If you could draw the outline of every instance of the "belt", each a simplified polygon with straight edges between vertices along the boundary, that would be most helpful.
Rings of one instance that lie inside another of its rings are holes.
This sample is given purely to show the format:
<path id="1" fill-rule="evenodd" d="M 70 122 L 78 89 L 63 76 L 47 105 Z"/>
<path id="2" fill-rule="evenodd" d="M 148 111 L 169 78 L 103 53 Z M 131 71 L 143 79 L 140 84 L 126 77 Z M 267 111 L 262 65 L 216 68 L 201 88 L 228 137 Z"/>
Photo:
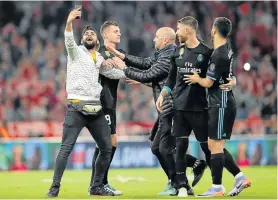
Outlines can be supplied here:
<path id="1" fill-rule="evenodd" d="M 68 101 L 73 103 L 77 103 L 82 102 L 82 100 L 74 99 L 69 99 Z"/>
<path id="2" fill-rule="evenodd" d="M 99 101 L 86 101 L 75 99 L 68 99 L 70 105 L 76 110 L 81 112 L 85 115 L 96 115 L 100 114 L 100 113 L 102 109 L 101 102 Z"/>

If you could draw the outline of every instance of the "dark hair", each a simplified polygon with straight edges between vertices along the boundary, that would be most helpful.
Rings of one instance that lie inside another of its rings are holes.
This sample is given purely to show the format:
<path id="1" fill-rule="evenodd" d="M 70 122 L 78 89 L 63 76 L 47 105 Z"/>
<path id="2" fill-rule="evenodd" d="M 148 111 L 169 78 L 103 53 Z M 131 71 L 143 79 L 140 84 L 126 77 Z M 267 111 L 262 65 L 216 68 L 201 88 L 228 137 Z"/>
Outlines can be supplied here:
<path id="1" fill-rule="evenodd" d="M 222 37 L 227 38 L 230 34 L 232 30 L 232 23 L 228 18 L 224 17 L 220 17 L 216 18 L 213 24 L 214 28 L 215 27 Z"/>
<path id="2" fill-rule="evenodd" d="M 103 33 L 104 29 L 108 27 L 109 26 L 115 26 L 119 27 L 119 24 L 115 21 L 105 21 L 101 27 L 100 29 L 100 33 Z"/>
<path id="3" fill-rule="evenodd" d="M 91 26 L 87 26 L 83 29 L 82 33 L 82 37 L 84 35 L 86 31 L 91 30 L 95 32 L 97 34 L 96 30 Z"/>
<path id="4" fill-rule="evenodd" d="M 178 20 L 177 24 L 178 23 L 190 26 L 191 27 L 197 32 L 198 28 L 198 22 L 194 17 L 190 16 L 185 16 L 187 17 L 184 17 L 179 20 Z"/>

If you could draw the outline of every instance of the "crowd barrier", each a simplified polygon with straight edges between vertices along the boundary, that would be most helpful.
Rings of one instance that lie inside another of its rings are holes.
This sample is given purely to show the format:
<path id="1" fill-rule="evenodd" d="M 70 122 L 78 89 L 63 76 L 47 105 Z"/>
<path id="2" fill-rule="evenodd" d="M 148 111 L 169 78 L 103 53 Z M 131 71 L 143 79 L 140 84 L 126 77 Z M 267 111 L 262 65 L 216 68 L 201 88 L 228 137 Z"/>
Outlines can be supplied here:
<path id="1" fill-rule="evenodd" d="M 33 136 L 34 137 L 40 136 L 49 137 L 61 137 L 62 133 L 63 122 L 51 121 L 47 122 L 43 121 L 28 121 L 24 122 L 8 122 L 6 128 L 7 133 L 13 138 L 21 138 Z M 254 133 L 258 134 L 262 134 L 266 133 L 266 127 L 277 129 L 277 119 L 267 120 L 263 120 L 259 118 L 254 119 L 242 120 L 236 120 L 233 129 L 234 132 L 240 133 L 244 129 L 248 127 L 252 129 Z M 128 122 L 117 123 L 117 135 L 121 136 L 132 135 L 137 135 L 146 134 L 150 131 L 154 124 L 154 121 L 146 122 L 135 122 L 132 121 Z M 87 129 L 85 127 L 81 132 L 80 136 L 88 136 L 90 135 Z M 0 130 L 0 135 L 4 135 Z"/>
<path id="2" fill-rule="evenodd" d="M 0 142 L 0 170 L 42 170 L 53 169 L 56 157 L 60 147 L 60 138 L 50 140 L 44 139 L 33 139 L 4 141 Z M 240 166 L 259 165 L 277 165 L 277 140 L 276 135 L 272 137 L 264 138 L 265 137 L 257 138 L 236 138 L 226 143 L 226 147 L 234 157 Z M 151 151 L 149 141 L 120 141 L 114 158 L 111 167 L 114 168 L 140 168 L 159 167 L 159 163 Z M 86 138 L 77 142 L 69 158 L 67 168 L 70 169 L 90 169 L 95 147 L 95 143 L 90 138 Z M 199 158 L 204 159 L 204 156 L 197 141 L 193 139 L 190 142 L 189 153 Z"/>

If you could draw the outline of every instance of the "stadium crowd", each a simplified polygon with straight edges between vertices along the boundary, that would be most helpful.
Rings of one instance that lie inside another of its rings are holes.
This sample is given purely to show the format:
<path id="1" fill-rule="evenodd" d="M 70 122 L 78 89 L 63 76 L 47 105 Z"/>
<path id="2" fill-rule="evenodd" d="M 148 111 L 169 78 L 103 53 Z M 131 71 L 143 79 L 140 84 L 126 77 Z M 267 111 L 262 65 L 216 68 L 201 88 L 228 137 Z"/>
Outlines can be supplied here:
<path id="1" fill-rule="evenodd" d="M 175 28 L 177 20 L 187 15 L 195 16 L 199 22 L 200 34 L 205 43 L 210 44 L 210 31 L 214 17 L 225 16 L 232 20 L 233 30 L 231 39 L 236 55 L 236 59 L 234 63 L 234 71 L 237 76 L 238 85 L 234 90 L 238 105 L 237 116 L 238 120 L 234 130 L 237 134 L 249 134 L 256 135 L 277 133 L 276 121 L 277 117 L 277 81 L 276 77 L 277 69 L 277 2 L 246 2 L 242 4 L 231 2 L 95 2 L 82 2 L 83 8 L 82 19 L 74 23 L 74 29 L 77 34 L 86 25 L 93 25 L 98 31 L 103 21 L 112 19 L 119 22 L 121 30 L 121 48 L 125 49 L 131 55 L 148 56 L 153 53 L 153 39 L 155 31 L 162 26 L 169 26 Z M 0 97 L 1 101 L 0 108 L 0 119 L 2 123 L 22 121 L 62 121 L 64 116 L 66 101 L 65 81 L 66 75 L 66 56 L 64 44 L 64 23 L 70 9 L 76 4 L 72 2 L 58 2 L 44 1 L 38 2 L 0 2 Z M 156 109 L 153 101 L 151 89 L 143 85 L 129 86 L 122 79 L 118 92 L 118 99 L 117 122 L 153 122 L 156 117 Z M 80 35 L 74 39 L 80 42 Z"/>

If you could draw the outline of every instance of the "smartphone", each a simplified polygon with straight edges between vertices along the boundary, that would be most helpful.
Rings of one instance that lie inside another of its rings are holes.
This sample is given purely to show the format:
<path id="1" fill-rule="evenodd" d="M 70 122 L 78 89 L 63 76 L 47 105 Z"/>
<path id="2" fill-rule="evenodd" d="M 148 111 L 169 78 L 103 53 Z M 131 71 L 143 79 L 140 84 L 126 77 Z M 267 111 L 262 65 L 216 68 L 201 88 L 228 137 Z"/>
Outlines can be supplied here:
<path id="1" fill-rule="evenodd" d="M 74 9 L 80 9 L 81 12 L 82 10 L 82 5 L 75 5 Z M 80 19 L 80 17 L 76 17 L 76 19 Z"/>

